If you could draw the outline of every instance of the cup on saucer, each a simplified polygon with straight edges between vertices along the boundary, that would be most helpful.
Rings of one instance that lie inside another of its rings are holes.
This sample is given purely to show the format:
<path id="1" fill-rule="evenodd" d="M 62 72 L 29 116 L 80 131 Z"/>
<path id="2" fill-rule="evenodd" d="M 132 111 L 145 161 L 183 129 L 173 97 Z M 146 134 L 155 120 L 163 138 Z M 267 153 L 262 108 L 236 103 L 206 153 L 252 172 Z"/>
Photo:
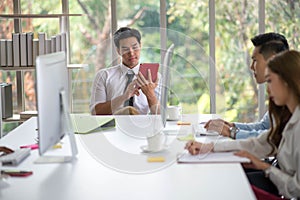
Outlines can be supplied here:
<path id="1" fill-rule="evenodd" d="M 147 136 L 147 144 L 149 145 L 143 146 L 141 147 L 144 152 L 158 152 L 163 150 L 167 148 L 167 137 L 164 133 L 160 132 L 150 136 Z"/>
<path id="2" fill-rule="evenodd" d="M 168 106 L 167 109 L 166 114 L 167 112 L 167 120 L 175 121 L 176 120 L 180 120 L 181 117 L 182 107 L 178 105 L 171 105 L 173 106 Z"/>

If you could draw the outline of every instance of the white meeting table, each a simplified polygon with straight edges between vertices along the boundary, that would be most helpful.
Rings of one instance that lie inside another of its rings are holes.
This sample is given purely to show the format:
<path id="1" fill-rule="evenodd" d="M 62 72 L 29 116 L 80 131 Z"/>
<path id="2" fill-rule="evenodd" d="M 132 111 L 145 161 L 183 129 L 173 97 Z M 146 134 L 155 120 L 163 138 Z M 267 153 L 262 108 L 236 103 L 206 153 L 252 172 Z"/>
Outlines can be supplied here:
<path id="1" fill-rule="evenodd" d="M 10 177 L 4 181 L 0 181 L 0 200 L 73 200 L 94 199 L 113 200 L 117 199 L 144 200 L 191 200 L 198 199 L 217 200 L 221 199 L 240 200 L 251 200 L 255 198 L 245 174 L 240 164 L 235 163 L 225 164 L 177 164 L 176 155 L 182 151 L 185 143 L 176 139 L 176 135 L 168 135 L 169 146 L 167 150 L 157 153 L 147 154 L 141 152 L 140 146 L 146 141 L 133 135 L 124 134 L 124 130 L 118 124 L 128 116 L 120 116 L 121 121 L 116 117 L 116 128 L 84 135 L 76 135 L 78 150 L 77 158 L 70 163 L 35 164 L 34 161 L 39 157 L 38 150 L 32 150 L 30 156 L 19 165 L 15 167 L 2 166 L 1 169 L 32 170 L 34 175 L 26 177 Z M 25 122 L 5 136 L 0 141 L 0 145 L 15 149 L 22 145 L 34 143 L 37 136 L 37 118 L 33 117 Z M 167 122 L 166 129 L 178 129 L 178 135 L 189 133 L 188 126 L 178 128 L 175 122 Z M 147 162 L 148 156 L 161 156 L 165 157 L 165 162 Z M 208 119 L 211 115 L 202 116 L 193 118 L 197 122 Z M 66 152 L 60 149 L 55 149 L 58 153 Z M 63 149 L 68 145 L 63 142 Z"/>

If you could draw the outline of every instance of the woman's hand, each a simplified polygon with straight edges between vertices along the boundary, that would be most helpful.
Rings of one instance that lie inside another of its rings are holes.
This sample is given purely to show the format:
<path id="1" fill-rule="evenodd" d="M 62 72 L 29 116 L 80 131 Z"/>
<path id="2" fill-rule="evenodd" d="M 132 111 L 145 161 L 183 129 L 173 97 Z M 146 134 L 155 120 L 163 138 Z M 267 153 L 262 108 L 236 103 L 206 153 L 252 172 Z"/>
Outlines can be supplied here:
<path id="1" fill-rule="evenodd" d="M 190 154 L 194 155 L 198 154 L 211 152 L 213 149 L 213 143 L 201 143 L 194 141 L 190 141 L 186 143 L 185 149 L 187 149 L 188 150 Z"/>
<path id="2" fill-rule="evenodd" d="M 240 152 L 236 152 L 235 155 L 242 157 L 246 157 L 246 158 L 250 159 L 251 162 L 249 163 L 243 163 L 243 165 L 245 168 L 249 168 L 261 170 L 264 170 L 270 167 L 271 165 L 265 162 L 253 155 L 246 151 L 238 151 Z"/>

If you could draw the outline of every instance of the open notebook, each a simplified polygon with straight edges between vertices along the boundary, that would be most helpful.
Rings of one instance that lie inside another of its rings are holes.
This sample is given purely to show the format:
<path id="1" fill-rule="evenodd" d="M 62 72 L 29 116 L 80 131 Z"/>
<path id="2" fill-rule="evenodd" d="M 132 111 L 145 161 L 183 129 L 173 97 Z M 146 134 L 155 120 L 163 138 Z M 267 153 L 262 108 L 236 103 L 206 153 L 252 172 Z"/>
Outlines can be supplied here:
<path id="1" fill-rule="evenodd" d="M 177 162 L 180 163 L 248 163 L 251 161 L 247 158 L 241 157 L 234 155 L 234 152 L 212 152 L 205 154 L 192 155 L 186 152 L 184 152 L 184 153 L 179 156 L 178 155 Z"/>
<path id="2" fill-rule="evenodd" d="M 71 114 L 71 118 L 74 132 L 80 134 L 84 134 L 101 131 L 101 130 L 105 130 L 110 128 L 114 128 L 115 126 L 115 121 L 114 117 L 110 116 L 96 116 L 88 114 Z"/>

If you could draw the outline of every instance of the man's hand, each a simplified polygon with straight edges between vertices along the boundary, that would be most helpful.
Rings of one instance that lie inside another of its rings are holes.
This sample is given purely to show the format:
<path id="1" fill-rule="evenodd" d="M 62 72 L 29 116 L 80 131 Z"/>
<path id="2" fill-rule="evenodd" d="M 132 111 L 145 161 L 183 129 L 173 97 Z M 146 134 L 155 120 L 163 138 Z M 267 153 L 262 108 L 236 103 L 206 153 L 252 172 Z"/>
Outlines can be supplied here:
<path id="1" fill-rule="evenodd" d="M 152 81 L 152 77 L 150 69 L 148 69 L 148 80 L 144 77 L 142 73 L 140 71 L 136 79 L 138 87 L 140 87 L 142 91 L 145 95 L 147 99 L 149 108 L 150 108 L 151 113 L 159 114 L 160 112 L 160 105 L 155 94 L 155 88 L 157 87 L 158 83 L 158 77 L 154 84 Z"/>
<path id="2" fill-rule="evenodd" d="M 139 96 L 140 94 L 138 90 L 137 84 L 136 80 L 135 80 L 131 82 L 127 87 L 124 94 L 125 96 L 126 101 L 128 99 L 135 95 Z"/>
<path id="3" fill-rule="evenodd" d="M 147 99 L 149 98 L 153 98 L 154 95 L 155 97 L 155 88 L 157 87 L 158 83 L 158 77 L 154 84 L 152 81 L 152 77 L 150 69 L 148 69 L 148 80 L 145 78 L 141 72 L 139 72 L 136 81 L 137 79 L 137 83 L 138 87 L 140 87 L 143 93 L 146 95 Z"/>
<path id="4" fill-rule="evenodd" d="M 230 123 L 221 119 L 213 119 L 215 120 L 210 120 L 205 124 L 204 128 L 208 129 L 206 130 L 211 130 L 216 131 L 222 135 L 228 137 L 230 137 L 230 127 L 232 127 L 235 125 L 232 123 Z"/>

